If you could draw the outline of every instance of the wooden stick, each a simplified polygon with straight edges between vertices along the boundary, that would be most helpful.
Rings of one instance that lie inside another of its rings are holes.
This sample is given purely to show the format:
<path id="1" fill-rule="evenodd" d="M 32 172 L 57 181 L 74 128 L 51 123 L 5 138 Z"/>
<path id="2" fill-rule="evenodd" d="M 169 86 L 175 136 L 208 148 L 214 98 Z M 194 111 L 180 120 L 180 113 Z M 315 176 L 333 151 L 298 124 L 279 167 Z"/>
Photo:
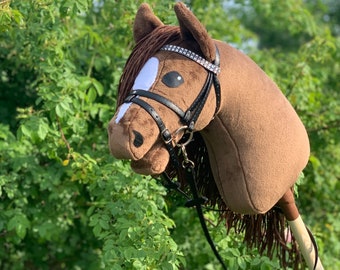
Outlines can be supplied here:
<path id="1" fill-rule="evenodd" d="M 322 270 L 324 269 L 321 262 L 320 258 L 317 258 L 317 263 L 315 268 L 314 268 L 316 256 L 316 251 L 313 243 L 305 225 L 300 215 L 295 220 L 289 221 L 288 222 L 288 223 L 295 238 L 298 244 L 302 254 L 310 270 Z"/>
<path id="2" fill-rule="evenodd" d="M 278 204 L 281 208 L 284 214 L 287 219 L 292 232 L 298 244 L 304 259 L 306 262 L 310 270 L 322 270 L 324 269 L 320 260 L 320 258 L 317 258 L 317 263 L 315 267 L 315 262 L 317 254 L 316 250 L 310 235 L 300 215 L 295 202 L 294 195 L 292 190 L 288 190 L 284 195 L 279 201 Z"/>

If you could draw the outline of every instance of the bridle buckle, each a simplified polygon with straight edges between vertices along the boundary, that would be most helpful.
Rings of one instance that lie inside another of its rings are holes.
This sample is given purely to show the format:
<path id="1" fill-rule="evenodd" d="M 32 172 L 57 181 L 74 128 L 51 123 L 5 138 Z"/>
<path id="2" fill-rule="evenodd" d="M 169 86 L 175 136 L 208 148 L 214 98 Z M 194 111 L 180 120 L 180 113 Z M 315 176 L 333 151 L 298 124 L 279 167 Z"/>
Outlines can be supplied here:
<path id="1" fill-rule="evenodd" d="M 161 135 L 162 138 L 165 143 L 166 144 L 170 144 L 172 142 L 173 138 L 170 132 L 167 128 L 166 128 L 162 130 Z"/>

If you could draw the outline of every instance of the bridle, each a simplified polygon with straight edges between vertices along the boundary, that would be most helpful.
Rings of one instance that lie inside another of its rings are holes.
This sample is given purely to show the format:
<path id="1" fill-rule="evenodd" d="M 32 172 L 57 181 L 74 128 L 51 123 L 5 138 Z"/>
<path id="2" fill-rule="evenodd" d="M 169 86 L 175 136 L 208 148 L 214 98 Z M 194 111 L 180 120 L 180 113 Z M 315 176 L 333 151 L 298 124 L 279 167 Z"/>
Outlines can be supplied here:
<path id="1" fill-rule="evenodd" d="M 219 81 L 217 77 L 220 72 L 220 58 L 217 46 L 215 60 L 210 62 L 190 50 L 174 45 L 165 45 L 160 50 L 165 51 L 174 52 L 184 56 L 192 60 L 205 68 L 208 72 L 205 82 L 201 90 L 193 102 L 185 112 L 174 103 L 168 99 L 158 94 L 145 90 L 139 89 L 131 91 L 124 101 L 124 103 L 134 103 L 142 107 L 145 111 L 149 113 L 156 123 L 159 129 L 161 137 L 169 153 L 172 164 L 177 170 L 184 169 L 187 181 L 190 187 L 193 197 L 186 205 L 195 207 L 197 211 L 200 222 L 206 238 L 210 245 L 216 257 L 221 264 L 223 269 L 227 269 L 211 238 L 203 215 L 202 204 L 207 200 L 200 196 L 197 189 L 194 170 L 195 164 L 188 157 L 185 147 L 192 139 L 196 122 L 200 115 L 207 101 L 212 85 L 214 85 L 216 102 L 214 117 L 219 110 L 221 97 Z M 183 125 L 173 134 L 167 129 L 162 119 L 154 108 L 140 97 L 142 97 L 153 100 L 165 106 L 177 114 Z M 179 188 L 178 184 L 173 182 L 165 172 L 162 177 L 167 181 L 168 186 L 175 189 L 187 197 L 185 193 Z M 174 144 L 174 135 L 180 132 L 188 133 L 189 137 L 183 142 Z M 183 158 L 181 165 L 175 147 L 180 147 Z"/>
<path id="2" fill-rule="evenodd" d="M 164 122 L 154 108 L 145 101 L 139 98 L 144 97 L 153 100 L 165 106 L 177 114 L 180 120 L 184 126 L 180 129 L 188 133 L 192 133 L 194 130 L 196 122 L 206 102 L 210 92 L 212 84 L 214 85 L 216 100 L 216 106 L 214 115 L 218 112 L 220 105 L 220 85 L 217 76 L 220 72 L 220 66 L 219 68 L 220 58 L 218 49 L 216 45 L 216 55 L 215 59 L 212 63 L 193 52 L 187 49 L 173 45 L 165 45 L 160 49 L 163 51 L 175 52 L 192 60 L 205 68 L 208 72 L 205 82 L 200 92 L 189 108 L 185 112 L 170 100 L 158 94 L 144 90 L 139 89 L 131 91 L 124 101 L 125 104 L 131 102 L 138 105 L 148 112 L 154 120 L 159 128 L 161 137 L 170 155 L 170 159 L 175 167 L 180 166 L 176 152 L 173 143 L 173 135 L 165 126 Z"/>

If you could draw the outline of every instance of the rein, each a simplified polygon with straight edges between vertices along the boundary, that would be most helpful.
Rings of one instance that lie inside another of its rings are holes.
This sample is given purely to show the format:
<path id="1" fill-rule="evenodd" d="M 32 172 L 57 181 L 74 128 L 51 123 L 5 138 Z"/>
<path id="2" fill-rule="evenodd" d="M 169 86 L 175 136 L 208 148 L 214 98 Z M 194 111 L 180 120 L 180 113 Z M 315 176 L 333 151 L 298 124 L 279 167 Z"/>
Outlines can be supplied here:
<path id="1" fill-rule="evenodd" d="M 148 112 L 156 123 L 160 131 L 160 135 L 169 153 L 171 162 L 177 171 L 184 170 L 186 178 L 191 190 L 193 198 L 186 203 L 186 207 L 195 207 L 205 236 L 211 248 L 223 269 L 227 269 L 220 255 L 217 250 L 208 230 L 203 214 L 202 205 L 206 202 L 206 198 L 199 196 L 194 169 L 196 165 L 189 158 L 186 151 L 186 145 L 192 141 L 194 131 L 196 122 L 200 115 L 208 98 L 212 85 L 214 85 L 216 100 L 215 116 L 218 111 L 220 106 L 220 84 L 217 76 L 220 72 L 220 58 L 218 49 L 216 45 L 216 55 L 215 59 L 212 63 L 193 52 L 187 49 L 173 45 L 166 45 L 161 48 L 162 51 L 176 52 L 192 60 L 205 68 L 208 72 L 205 82 L 200 92 L 188 109 L 184 111 L 171 101 L 164 97 L 155 93 L 139 89 L 131 91 L 124 101 L 125 104 L 131 102 L 138 105 Z M 140 97 L 151 99 L 165 106 L 178 115 L 183 125 L 172 135 L 155 109 Z M 168 183 L 168 187 L 175 189 L 188 198 L 189 196 L 179 188 L 178 183 L 173 182 L 167 174 L 163 173 L 162 175 Z M 183 130 L 185 134 L 189 134 L 189 138 L 184 142 L 174 144 L 174 135 L 176 135 Z M 179 147 L 183 158 L 182 164 L 180 162 L 175 147 Z"/>

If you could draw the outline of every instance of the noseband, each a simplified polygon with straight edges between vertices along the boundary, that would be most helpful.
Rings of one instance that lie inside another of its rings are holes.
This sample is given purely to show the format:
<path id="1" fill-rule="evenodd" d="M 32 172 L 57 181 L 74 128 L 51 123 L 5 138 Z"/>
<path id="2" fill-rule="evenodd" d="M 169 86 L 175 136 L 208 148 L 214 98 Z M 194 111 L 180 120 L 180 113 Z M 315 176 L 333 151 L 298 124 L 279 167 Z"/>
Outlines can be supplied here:
<path id="1" fill-rule="evenodd" d="M 216 45 L 216 57 L 213 63 L 210 62 L 193 52 L 187 49 L 173 45 L 165 45 L 160 49 L 163 51 L 175 52 L 192 60 L 205 68 L 208 72 L 205 82 L 200 92 L 189 108 L 185 112 L 170 100 L 158 94 L 148 91 L 139 89 L 135 90 L 132 90 L 124 101 L 125 104 L 131 102 L 138 105 L 148 112 L 155 121 L 159 128 L 161 137 L 165 144 L 170 156 L 170 158 L 175 167 L 179 166 L 177 155 L 173 145 L 173 137 L 169 130 L 166 127 L 162 119 L 153 107 L 139 97 L 151 99 L 165 106 L 177 114 L 181 122 L 186 128 L 188 132 L 192 133 L 194 130 L 196 122 L 208 98 L 212 84 L 214 84 L 216 102 L 215 115 L 218 111 L 220 106 L 220 85 L 217 76 L 220 72 L 220 66 L 219 68 L 220 61 L 219 52 Z"/>

